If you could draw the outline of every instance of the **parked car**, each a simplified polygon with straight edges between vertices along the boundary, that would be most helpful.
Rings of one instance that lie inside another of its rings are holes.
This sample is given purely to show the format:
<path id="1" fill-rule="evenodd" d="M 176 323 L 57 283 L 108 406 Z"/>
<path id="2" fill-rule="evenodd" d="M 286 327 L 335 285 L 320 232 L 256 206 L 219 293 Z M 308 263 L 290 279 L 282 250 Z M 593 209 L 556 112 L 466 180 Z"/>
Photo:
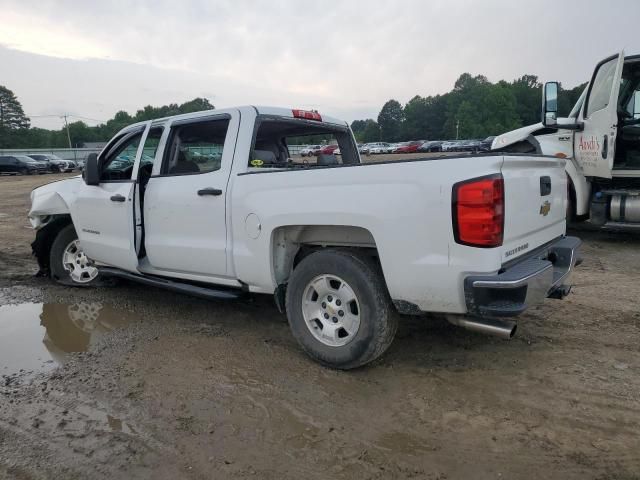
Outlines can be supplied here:
<path id="1" fill-rule="evenodd" d="M 440 152 L 442 151 L 442 147 L 443 141 L 428 141 L 419 146 L 417 151 L 422 152 Z"/>
<path id="2" fill-rule="evenodd" d="M 476 140 L 460 140 L 456 142 L 456 145 L 453 151 L 464 152 L 468 152 L 477 153 L 480 146 L 480 141 Z"/>
<path id="3" fill-rule="evenodd" d="M 49 172 L 49 165 L 46 163 L 38 161 L 26 155 L 5 155 L 0 157 L 0 173 L 15 175 L 21 174 L 19 175 L 43 174 Z"/>
<path id="4" fill-rule="evenodd" d="M 481 141 L 481 150 L 482 152 L 486 152 L 490 151 L 494 140 L 497 137 L 493 136 L 490 136 Z"/>
<path id="5" fill-rule="evenodd" d="M 309 156 L 313 156 L 317 155 L 317 152 L 323 147 L 319 145 L 311 145 L 305 147 L 300 150 L 300 155 L 304 157 Z"/>
<path id="6" fill-rule="evenodd" d="M 395 149 L 393 153 L 415 153 L 417 152 L 419 147 L 425 142 L 423 141 L 408 141 L 410 142 L 405 142 L 400 146 L 396 148 Z"/>
<path id="7" fill-rule="evenodd" d="M 330 368 L 351 369 L 375 360 L 390 346 L 397 328 L 398 314 L 442 313 L 454 325 L 507 338 L 515 333 L 516 323 L 509 320 L 548 296 L 559 299 L 569 293 L 571 272 L 579 260 L 579 239 L 565 236 L 566 188 L 565 159 L 532 155 L 513 157 L 501 154 L 406 162 L 361 164 L 348 123 L 312 112 L 269 107 L 239 107 L 195 113 L 132 124 L 117 133 L 100 155 L 88 158 L 84 175 L 44 185 L 32 191 L 29 218 L 37 232 L 33 248 L 42 272 L 64 285 L 97 285 L 101 277 L 116 277 L 207 298 L 233 299 L 252 292 L 273 295 L 279 308 L 286 313 L 294 337 L 311 357 Z M 286 153 L 286 135 L 313 135 L 330 133 L 337 137 L 342 156 L 328 156 L 320 165 L 278 162 Z M 204 169 L 189 158 L 189 146 L 214 146 L 222 152 L 222 162 Z M 167 139 L 148 166 L 137 161 L 147 140 L 162 137 Z M 110 168 L 123 151 L 135 152 L 128 169 Z"/>
<path id="8" fill-rule="evenodd" d="M 441 151 L 444 152 L 451 152 L 458 151 L 459 146 L 459 142 L 457 141 L 446 141 L 441 144 Z"/>
<path id="9" fill-rule="evenodd" d="M 384 148 L 382 152 L 383 153 L 395 153 L 396 149 L 405 144 L 407 142 L 398 142 L 394 143 L 390 143 L 385 150 Z"/>
<path id="10" fill-rule="evenodd" d="M 339 148 L 339 145 L 335 144 L 331 145 L 327 145 L 322 147 L 318 152 L 318 154 L 323 154 L 327 155 L 334 154 L 334 151 Z"/>
<path id="11" fill-rule="evenodd" d="M 69 160 L 65 160 L 53 154 L 29 154 L 28 156 L 38 161 L 43 162 L 47 164 L 51 172 L 71 172 L 77 168 L 77 164 L 74 162 Z"/>
<path id="12" fill-rule="evenodd" d="M 376 143 L 370 144 L 368 151 L 369 154 L 382 154 L 389 153 L 391 145 L 391 144 L 384 142 L 378 142 Z"/>

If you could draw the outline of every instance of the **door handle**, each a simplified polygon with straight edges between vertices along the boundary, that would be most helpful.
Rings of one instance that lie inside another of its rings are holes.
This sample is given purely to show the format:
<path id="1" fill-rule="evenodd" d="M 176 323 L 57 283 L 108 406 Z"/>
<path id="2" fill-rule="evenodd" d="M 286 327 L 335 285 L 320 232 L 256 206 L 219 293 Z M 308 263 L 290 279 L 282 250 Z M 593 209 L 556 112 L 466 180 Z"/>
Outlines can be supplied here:
<path id="1" fill-rule="evenodd" d="M 552 185 L 550 176 L 543 176 L 541 177 L 540 178 L 540 195 L 542 196 L 546 196 L 550 194 L 552 190 Z"/>
<path id="2" fill-rule="evenodd" d="M 222 195 L 222 191 L 221 189 L 211 188 L 203 188 L 205 189 L 201 189 L 197 192 L 199 196 L 203 196 L 207 195 L 214 196 L 218 196 Z"/>
<path id="3" fill-rule="evenodd" d="M 605 133 L 603 142 L 602 155 L 603 159 L 607 159 L 608 153 L 608 137 Z"/>
<path id="4" fill-rule="evenodd" d="M 125 202 L 126 198 L 123 196 L 119 194 L 117 194 L 110 197 L 110 200 L 116 202 Z"/>

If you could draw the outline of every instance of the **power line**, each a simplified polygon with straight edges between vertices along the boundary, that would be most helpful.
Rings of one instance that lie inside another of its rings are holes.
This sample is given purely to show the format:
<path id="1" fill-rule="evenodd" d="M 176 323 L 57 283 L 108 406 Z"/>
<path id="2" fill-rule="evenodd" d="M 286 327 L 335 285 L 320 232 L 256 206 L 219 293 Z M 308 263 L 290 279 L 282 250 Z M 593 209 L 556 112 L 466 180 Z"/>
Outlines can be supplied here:
<path id="1" fill-rule="evenodd" d="M 38 115 L 33 115 L 25 114 L 29 118 L 57 118 L 64 119 L 65 117 L 69 117 L 81 119 L 88 120 L 100 123 L 106 123 L 106 120 L 97 119 L 78 115 L 70 114 L 60 114 Z"/>
<path id="2" fill-rule="evenodd" d="M 77 118 L 88 120 L 102 123 L 106 123 L 106 121 L 104 120 L 95 119 L 93 118 L 70 114 L 70 115 L 67 116 Z"/>

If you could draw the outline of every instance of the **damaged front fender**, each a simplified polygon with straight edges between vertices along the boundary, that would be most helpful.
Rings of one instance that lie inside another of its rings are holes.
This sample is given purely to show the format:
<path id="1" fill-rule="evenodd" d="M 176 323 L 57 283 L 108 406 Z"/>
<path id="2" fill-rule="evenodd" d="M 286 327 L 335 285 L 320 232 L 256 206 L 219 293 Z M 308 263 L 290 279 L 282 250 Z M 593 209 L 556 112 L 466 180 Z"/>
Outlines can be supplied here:
<path id="1" fill-rule="evenodd" d="M 31 208 L 28 214 L 29 220 L 34 229 L 39 229 L 46 225 L 54 219 L 62 215 L 70 215 L 70 203 L 75 199 L 79 187 L 82 181 L 80 177 L 72 178 L 51 183 L 35 189 L 31 192 Z"/>

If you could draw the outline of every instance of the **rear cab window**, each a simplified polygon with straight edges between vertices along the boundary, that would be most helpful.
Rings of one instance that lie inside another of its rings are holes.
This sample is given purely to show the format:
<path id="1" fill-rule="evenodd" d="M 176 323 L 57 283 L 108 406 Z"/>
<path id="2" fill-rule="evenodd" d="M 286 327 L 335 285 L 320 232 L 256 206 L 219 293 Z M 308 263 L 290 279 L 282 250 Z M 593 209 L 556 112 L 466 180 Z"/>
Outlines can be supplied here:
<path id="1" fill-rule="evenodd" d="M 248 171 L 258 171 L 264 169 L 289 169 L 319 167 L 323 167 L 335 165 L 360 163 L 356 145 L 348 127 L 325 122 L 278 116 L 260 115 L 257 120 L 252 145 L 247 163 Z"/>

